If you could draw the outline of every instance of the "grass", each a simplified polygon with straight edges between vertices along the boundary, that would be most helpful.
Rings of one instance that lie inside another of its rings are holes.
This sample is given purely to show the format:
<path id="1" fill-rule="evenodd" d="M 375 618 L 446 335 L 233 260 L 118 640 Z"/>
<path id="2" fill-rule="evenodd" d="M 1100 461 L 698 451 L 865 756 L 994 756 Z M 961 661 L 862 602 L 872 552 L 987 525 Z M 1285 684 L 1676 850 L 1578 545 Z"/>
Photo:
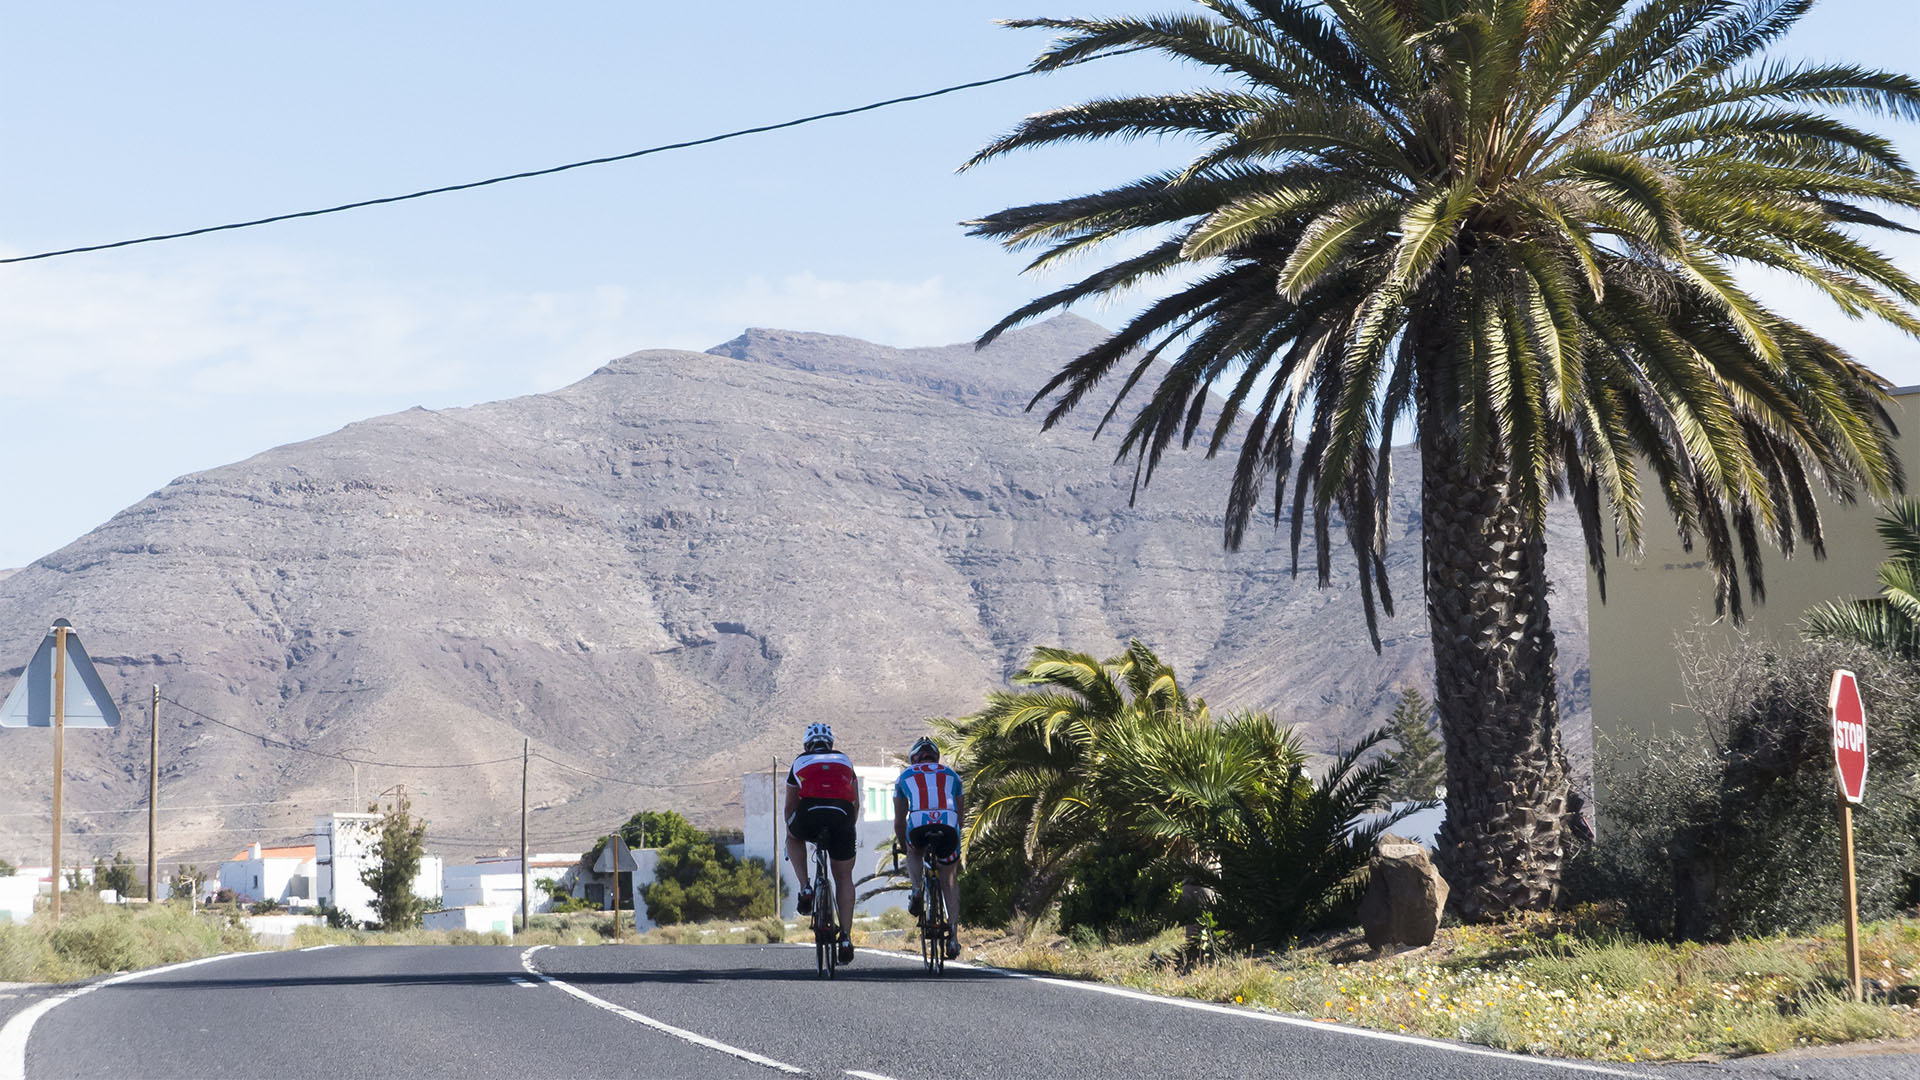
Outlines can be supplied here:
<path id="1" fill-rule="evenodd" d="M 1920 1036 L 1920 1017 L 1908 1003 L 1920 997 L 1920 924 L 1902 918 L 1862 928 L 1863 974 L 1868 977 L 1868 1001 L 1854 1003 L 1844 995 L 1844 948 L 1838 926 L 1811 938 L 1773 938 L 1718 945 L 1645 943 L 1621 932 L 1600 913 L 1590 910 L 1567 916 L 1535 918 L 1497 927 L 1451 927 L 1430 947 L 1377 958 L 1350 934 L 1274 957 L 1227 957 L 1193 966 L 1176 962 L 1183 935 L 1173 931 L 1147 942 L 1114 946 L 1070 942 L 1055 936 L 1024 942 L 986 939 L 972 950 L 976 957 L 1001 966 L 1115 983 L 1159 993 L 1266 1008 L 1321 1020 L 1466 1041 L 1532 1054 L 1624 1061 L 1718 1058 L 1878 1038 Z"/>
<path id="2" fill-rule="evenodd" d="M 0 924 L 0 982 L 68 982 L 108 973 L 158 966 L 256 947 L 249 932 L 228 919 L 197 913 L 184 904 L 162 904 L 149 907 L 108 905 L 79 892 L 63 896 L 63 919 L 57 926 L 43 913 L 24 924 Z"/>

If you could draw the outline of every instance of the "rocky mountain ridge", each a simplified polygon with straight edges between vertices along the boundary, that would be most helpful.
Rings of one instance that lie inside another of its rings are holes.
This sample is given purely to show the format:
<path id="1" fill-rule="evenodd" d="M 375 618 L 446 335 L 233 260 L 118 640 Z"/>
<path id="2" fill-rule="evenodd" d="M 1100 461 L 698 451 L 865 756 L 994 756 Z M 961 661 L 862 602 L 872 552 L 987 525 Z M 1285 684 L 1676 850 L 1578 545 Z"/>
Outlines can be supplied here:
<path id="1" fill-rule="evenodd" d="M 1331 589 L 1290 575 L 1286 526 L 1253 529 L 1243 552 L 1222 551 L 1220 521 L 1230 463 L 1174 452 L 1131 506 L 1132 465 L 1113 463 L 1115 438 L 1090 439 L 1101 402 L 1045 434 L 1025 404 L 1044 379 L 1107 332 L 1069 315 L 1011 334 L 990 348 L 897 349 L 830 335 L 754 329 L 708 352 L 638 351 L 556 392 L 449 410 L 409 409 L 174 481 L 70 545 L 0 580 L 0 664 L 23 662 L 53 617 L 71 618 L 129 718 L 119 731 L 69 734 L 70 849 L 89 855 L 142 845 L 139 816 L 109 813 L 144 804 L 148 686 L 162 686 L 163 859 L 211 862 L 249 841 L 299 838 L 317 815 L 400 785 L 431 822 L 435 850 L 455 863 L 517 845 L 522 742 L 532 747 L 533 845 L 574 850 L 638 807 L 678 808 L 713 826 L 738 826 L 739 775 L 787 754 L 806 721 L 829 719 L 858 760 L 876 763 L 920 732 L 924 716 L 970 711 L 1040 644 L 1113 654 L 1132 636 L 1148 642 L 1215 706 L 1265 708 L 1328 748 L 1384 717 L 1402 685 L 1426 683 L 1430 666 L 1420 602 L 1417 486 L 1404 483 L 1394 496 L 1388 565 L 1403 613 L 1383 623 L 1380 656 L 1367 643 L 1351 570 L 1336 560 Z M 1557 516 L 1551 541 L 1570 744 L 1584 748 L 1585 580 L 1571 516 Z M 0 856 L 45 858 L 46 733 L 8 730 L 0 776 L 17 794 L 0 820 Z"/>

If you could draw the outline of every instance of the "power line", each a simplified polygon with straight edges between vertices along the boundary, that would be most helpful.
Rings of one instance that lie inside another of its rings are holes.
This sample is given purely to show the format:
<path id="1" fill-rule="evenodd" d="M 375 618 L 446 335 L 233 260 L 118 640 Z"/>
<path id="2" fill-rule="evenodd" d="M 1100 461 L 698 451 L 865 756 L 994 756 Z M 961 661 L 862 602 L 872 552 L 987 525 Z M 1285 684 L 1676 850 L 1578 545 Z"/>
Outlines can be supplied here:
<path id="1" fill-rule="evenodd" d="M 604 781 L 651 789 L 675 789 L 701 787 L 715 784 L 731 782 L 733 778 L 723 777 L 709 780 L 679 783 L 651 783 L 596 773 L 570 765 L 540 753 L 533 753 L 530 757 L 544 761 L 575 773 Z"/>
<path id="2" fill-rule="evenodd" d="M 0 258 L 0 264 L 20 263 L 254 227 L 296 219 L 316 217 L 369 207 L 402 202 L 639 158 L 656 154 L 706 145 L 876 110 L 1015 80 L 1038 72 L 1030 69 L 836 110 L 618 154 L 383 197 L 356 201 L 327 207 L 175 232 L 42 252 L 23 256 Z M 1100 54 L 1061 64 L 1050 71 L 1140 50 L 1143 46 Z"/>
<path id="3" fill-rule="evenodd" d="M 163 700 L 203 720 L 253 738 L 297 752 L 352 764 L 404 769 L 443 769 L 470 768 L 519 761 L 518 757 L 503 757 L 473 762 L 401 763 L 372 760 L 308 748 L 259 732 L 249 730 L 208 715 L 163 695 Z"/>
<path id="4" fill-rule="evenodd" d="M 305 803 L 341 801 L 337 795 L 215 804 L 206 804 L 175 806 L 162 802 L 162 810 L 168 812 L 282 805 L 295 805 Z M 148 811 L 147 805 L 132 808 L 111 810 L 63 811 L 66 817 L 80 817 L 144 813 Z M 51 808 L 45 810 L 35 811 L 0 813 L 0 818 L 39 817 L 51 817 Z"/>

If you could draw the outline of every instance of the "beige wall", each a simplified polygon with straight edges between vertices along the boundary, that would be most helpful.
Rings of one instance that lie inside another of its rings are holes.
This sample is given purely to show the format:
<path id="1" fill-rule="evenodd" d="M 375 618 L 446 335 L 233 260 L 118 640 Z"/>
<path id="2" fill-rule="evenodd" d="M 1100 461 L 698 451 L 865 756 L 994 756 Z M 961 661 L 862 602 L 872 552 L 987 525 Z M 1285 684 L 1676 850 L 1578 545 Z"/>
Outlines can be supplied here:
<path id="1" fill-rule="evenodd" d="M 1696 715 L 1687 707 L 1675 645 L 1678 637 L 1696 627 L 1709 643 L 1726 643 L 1737 633 L 1728 619 L 1713 621 L 1713 582 L 1698 542 L 1693 553 L 1683 551 L 1665 507 L 1648 507 L 1645 552 L 1642 558 L 1609 557 L 1607 599 L 1603 605 L 1590 570 L 1588 595 L 1591 650 L 1591 693 L 1596 755 L 1636 753 L 1648 736 L 1696 726 Z M 1768 600 L 1762 605 L 1748 604 L 1744 633 L 1777 637 L 1797 633 L 1804 611 L 1818 603 L 1843 597 L 1877 594 L 1876 570 L 1886 554 L 1875 530 L 1879 507 L 1868 501 L 1844 509 L 1823 501 L 1821 507 L 1828 558 L 1817 561 L 1803 544 L 1790 559 L 1768 546 L 1762 560 Z M 1912 479 L 1911 490 L 1920 489 L 1920 387 L 1898 390 L 1891 413 L 1900 429 L 1899 453 Z M 1605 792 L 1599 791 L 1599 813 L 1605 814 Z"/>

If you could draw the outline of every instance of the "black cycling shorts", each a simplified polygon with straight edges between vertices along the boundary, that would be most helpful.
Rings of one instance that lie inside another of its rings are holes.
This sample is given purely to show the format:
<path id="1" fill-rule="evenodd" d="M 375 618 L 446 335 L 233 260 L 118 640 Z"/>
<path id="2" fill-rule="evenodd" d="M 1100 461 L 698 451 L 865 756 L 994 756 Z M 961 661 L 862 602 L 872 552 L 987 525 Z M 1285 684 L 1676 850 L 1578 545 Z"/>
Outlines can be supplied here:
<path id="1" fill-rule="evenodd" d="M 787 822 L 789 834 L 827 849 L 830 858 L 836 861 L 846 861 L 854 859 L 858 847 L 854 816 L 850 807 L 837 801 L 821 800 L 804 800 Z"/>
<path id="2" fill-rule="evenodd" d="M 930 824 L 917 827 L 908 832 L 908 843 L 923 853 L 930 850 L 935 854 L 938 864 L 947 865 L 957 862 L 959 857 L 959 834 L 953 826 L 942 824 Z"/>

